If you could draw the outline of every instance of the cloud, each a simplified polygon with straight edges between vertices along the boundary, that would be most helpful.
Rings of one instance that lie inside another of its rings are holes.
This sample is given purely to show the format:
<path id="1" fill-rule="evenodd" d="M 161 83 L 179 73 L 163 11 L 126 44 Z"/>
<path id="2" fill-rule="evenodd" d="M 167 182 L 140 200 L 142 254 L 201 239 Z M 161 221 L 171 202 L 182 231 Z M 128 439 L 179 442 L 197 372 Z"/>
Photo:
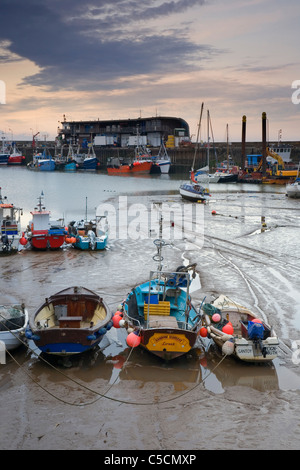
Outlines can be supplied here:
<path id="1" fill-rule="evenodd" d="M 204 61 L 222 52 L 211 46 L 192 42 L 185 33 L 185 25 L 180 23 L 180 14 L 204 3 L 198 0 L 182 0 L 166 2 L 151 1 L 146 4 L 139 1 L 118 0 L 113 2 L 109 1 L 93 0 L 87 5 L 78 0 L 66 0 L 62 1 L 52 0 L 41 2 L 34 0 L 3 0 L 0 21 L 0 37 L 7 42 L 11 56 L 27 58 L 39 67 L 39 72 L 24 79 L 23 84 L 56 89 L 111 89 L 117 87 L 119 77 L 128 77 L 138 74 L 165 74 L 198 69 Z M 156 19 L 165 20 L 165 26 L 158 31 L 154 27 Z M 176 20 L 167 24 L 167 20 L 174 15 Z"/>

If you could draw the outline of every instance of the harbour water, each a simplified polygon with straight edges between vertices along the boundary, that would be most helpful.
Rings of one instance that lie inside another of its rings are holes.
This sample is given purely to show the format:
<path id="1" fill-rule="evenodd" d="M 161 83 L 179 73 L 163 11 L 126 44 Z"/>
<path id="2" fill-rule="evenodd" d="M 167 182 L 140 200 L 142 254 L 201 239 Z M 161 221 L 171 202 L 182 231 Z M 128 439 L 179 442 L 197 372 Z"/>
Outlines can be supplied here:
<path id="1" fill-rule="evenodd" d="M 299 288 L 300 256 L 298 252 L 300 221 L 300 202 L 285 197 L 285 187 L 267 185 L 215 184 L 210 186 L 211 198 L 207 205 L 193 204 L 182 200 L 178 190 L 180 184 L 188 175 L 109 176 L 105 173 L 40 173 L 21 168 L 0 168 L 0 186 L 10 202 L 23 208 L 22 227 L 26 227 L 41 190 L 44 194 L 44 203 L 54 218 L 64 218 L 65 223 L 85 217 L 87 207 L 88 218 L 93 218 L 96 211 L 111 208 L 109 224 L 117 228 L 104 252 L 81 252 L 68 247 L 52 252 L 21 251 L 17 254 L 0 258 L 1 274 L 1 303 L 24 302 L 31 315 L 46 297 L 68 286 L 81 285 L 101 293 L 113 312 L 134 285 L 148 278 L 149 270 L 156 268 L 154 239 L 158 237 L 155 208 L 165 204 L 164 233 L 167 243 L 163 253 L 164 268 L 173 269 L 187 261 L 196 262 L 199 276 L 192 289 L 193 304 L 198 305 L 223 293 L 252 309 L 274 327 L 280 339 L 280 356 L 270 365 L 243 364 L 228 356 L 225 360 L 211 347 L 199 341 L 198 347 L 188 356 L 167 364 L 139 350 L 130 351 L 126 344 L 124 331 L 111 329 L 101 350 L 67 361 L 45 361 L 31 343 L 15 351 L 0 368 L 1 413 L 0 432 L 0 449 L 54 449 L 141 450 L 260 449 L 299 449 L 300 431 L 297 416 L 300 403 L 300 297 Z M 189 214 L 193 220 L 192 224 L 185 223 Z"/>

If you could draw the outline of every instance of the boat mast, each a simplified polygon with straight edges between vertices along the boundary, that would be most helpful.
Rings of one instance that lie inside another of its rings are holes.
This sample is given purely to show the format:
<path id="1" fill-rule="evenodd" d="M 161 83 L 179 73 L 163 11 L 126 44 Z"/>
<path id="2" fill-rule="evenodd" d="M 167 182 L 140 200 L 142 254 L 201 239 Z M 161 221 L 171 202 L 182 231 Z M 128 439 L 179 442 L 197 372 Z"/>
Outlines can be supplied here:
<path id="1" fill-rule="evenodd" d="M 228 131 L 228 123 L 226 126 L 227 145 L 227 172 L 229 169 L 229 146 Z"/>
<path id="2" fill-rule="evenodd" d="M 210 121 L 209 110 L 207 110 L 207 165 L 209 170 L 209 160 L 210 144 L 209 131 Z"/>
<path id="3" fill-rule="evenodd" d="M 203 111 L 204 103 L 202 102 L 201 108 L 199 121 L 198 126 L 197 136 L 195 148 L 194 157 L 192 166 L 191 170 L 194 171 L 195 163 L 196 156 L 199 145 L 199 137 L 201 124 L 202 116 Z"/>

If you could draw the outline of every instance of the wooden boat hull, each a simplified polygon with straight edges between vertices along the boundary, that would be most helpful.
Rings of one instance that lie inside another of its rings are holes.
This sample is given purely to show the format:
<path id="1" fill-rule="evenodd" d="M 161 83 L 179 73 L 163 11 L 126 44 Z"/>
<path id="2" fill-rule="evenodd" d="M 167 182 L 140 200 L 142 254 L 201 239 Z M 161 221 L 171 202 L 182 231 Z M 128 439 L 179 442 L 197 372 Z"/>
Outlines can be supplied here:
<path id="1" fill-rule="evenodd" d="M 168 361 L 186 354 L 193 348 L 199 333 L 186 330 L 186 331 L 178 328 L 174 329 L 164 328 L 142 329 L 140 333 L 141 339 L 140 346 L 149 352 L 161 358 L 166 361 Z"/>
<path id="2" fill-rule="evenodd" d="M 35 344 L 43 353 L 64 356 L 82 353 L 96 347 L 101 341 L 103 337 L 112 325 L 111 314 L 107 306 L 101 297 L 97 294 L 89 290 L 82 287 L 70 287 L 48 298 L 37 310 L 29 322 L 29 326 L 26 330 L 26 337 L 34 341 Z"/>

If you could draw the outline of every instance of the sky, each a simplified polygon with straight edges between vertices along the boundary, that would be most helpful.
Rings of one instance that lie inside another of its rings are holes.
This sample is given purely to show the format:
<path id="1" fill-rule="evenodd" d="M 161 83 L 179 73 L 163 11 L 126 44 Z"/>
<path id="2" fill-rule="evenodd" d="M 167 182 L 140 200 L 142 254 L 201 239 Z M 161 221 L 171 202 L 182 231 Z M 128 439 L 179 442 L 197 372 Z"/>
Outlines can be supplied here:
<path id="1" fill-rule="evenodd" d="M 267 114 L 268 142 L 300 140 L 300 84 L 299 37 L 300 1 L 296 0 L 150 0 L 144 2 L 133 0 L 1 0 L 0 31 L 0 133 L 10 140 L 30 139 L 39 131 L 39 140 L 53 140 L 65 115 L 66 121 L 125 119 L 141 117 L 164 116 L 180 117 L 188 122 L 193 142 L 196 138 L 202 102 L 204 106 L 200 137 L 202 141 L 207 139 L 206 122 L 207 110 L 210 115 L 214 142 L 226 141 L 228 128 L 229 141 L 241 142 L 243 114 L 247 119 L 246 141 L 262 141 L 262 112 Z"/>

